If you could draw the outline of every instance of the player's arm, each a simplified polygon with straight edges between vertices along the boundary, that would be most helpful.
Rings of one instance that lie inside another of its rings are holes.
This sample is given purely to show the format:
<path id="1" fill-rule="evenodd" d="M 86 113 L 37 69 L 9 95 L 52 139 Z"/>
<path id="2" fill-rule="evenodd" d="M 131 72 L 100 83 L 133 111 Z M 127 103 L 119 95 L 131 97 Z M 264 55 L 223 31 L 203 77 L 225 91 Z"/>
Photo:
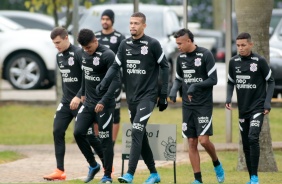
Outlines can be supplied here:
<path id="1" fill-rule="evenodd" d="M 74 96 L 70 103 L 70 109 L 73 110 L 74 110 L 78 108 L 80 103 L 81 103 L 81 86 L 80 86 L 80 90 L 77 92 L 76 96 Z M 77 68 L 73 68 L 73 70 L 81 70 L 81 62 L 79 53 L 76 52 L 78 51 L 75 51 L 74 60 L 79 63 L 79 67 Z M 80 85 L 81 85 L 82 84 L 78 84 Z"/>
<path id="2" fill-rule="evenodd" d="M 271 109 L 271 101 L 273 94 L 275 86 L 275 82 L 272 75 L 272 72 L 269 66 L 264 58 L 263 57 L 260 61 L 262 74 L 264 77 L 267 83 L 266 98 L 265 97 L 264 109 L 267 110 L 267 114 Z"/>
<path id="3" fill-rule="evenodd" d="M 228 110 L 229 110 L 233 109 L 231 107 L 231 103 L 234 89 L 235 81 L 235 76 L 234 76 L 232 68 L 233 68 L 232 61 L 230 61 L 229 64 L 228 78 L 227 81 L 228 79 L 227 84 L 227 92 L 226 103 L 225 105 Z"/>
<path id="4" fill-rule="evenodd" d="M 159 42 L 158 41 L 154 41 L 152 44 L 153 48 L 153 53 L 160 67 L 160 71 L 161 85 L 162 83 L 160 95 L 157 103 L 157 107 L 159 107 L 159 111 L 162 111 L 166 109 L 168 105 L 167 100 L 168 83 L 169 75 L 169 69 L 167 60 Z"/>
<path id="5" fill-rule="evenodd" d="M 78 62 L 80 67 L 80 70 L 82 70 L 82 79 L 81 77 L 82 81 L 80 82 L 85 82 L 84 81 L 84 71 L 82 67 L 82 55 L 83 51 L 81 47 L 80 49 L 76 50 L 75 55 L 75 62 Z M 85 96 L 86 95 L 82 95 L 82 83 L 81 84 L 81 86 L 79 91 L 77 92 L 76 97 L 81 98 L 81 96 Z"/>
<path id="6" fill-rule="evenodd" d="M 152 48 L 153 46 L 153 52 L 155 58 L 156 58 L 158 65 L 159 63 L 160 69 L 160 76 L 162 84 L 161 91 L 160 96 L 161 94 L 160 98 L 167 98 L 168 83 L 169 77 L 169 69 L 168 62 L 163 51 L 159 42 L 153 42 Z"/>
<path id="7" fill-rule="evenodd" d="M 117 72 L 109 86 L 105 92 L 102 98 L 98 103 L 104 105 L 110 102 L 110 101 L 113 97 L 117 88 L 118 89 L 119 85 L 120 87 L 120 79 L 119 72 Z M 114 59 L 115 57 L 114 53 L 110 50 L 109 51 L 105 56 L 105 61 L 108 63 L 107 66 L 109 70 L 113 64 Z"/>
<path id="8" fill-rule="evenodd" d="M 169 97 L 172 102 L 176 102 L 176 99 L 177 93 L 182 84 L 183 80 L 183 74 L 180 64 L 179 66 L 180 61 L 179 63 L 179 56 L 177 59 L 176 72 L 176 74 L 174 82 L 172 87 L 170 91 Z"/>
<path id="9" fill-rule="evenodd" d="M 121 44 L 115 57 L 114 62 L 108 70 L 105 76 L 101 82 L 100 83 L 96 88 L 96 92 L 98 95 L 104 93 L 107 89 L 112 81 L 115 76 L 116 78 L 118 71 L 119 73 L 122 62 L 123 49 L 122 49 L 124 41 Z"/>

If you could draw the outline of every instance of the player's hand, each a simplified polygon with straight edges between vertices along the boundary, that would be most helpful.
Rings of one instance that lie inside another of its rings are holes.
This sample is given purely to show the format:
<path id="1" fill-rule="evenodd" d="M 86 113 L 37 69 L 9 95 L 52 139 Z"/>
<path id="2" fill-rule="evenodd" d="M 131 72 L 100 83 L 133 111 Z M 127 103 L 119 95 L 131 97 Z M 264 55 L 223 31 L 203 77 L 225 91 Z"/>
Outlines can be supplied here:
<path id="1" fill-rule="evenodd" d="M 72 100 L 70 104 L 70 109 L 73 110 L 77 109 L 80 103 L 81 99 L 75 96 Z"/>
<path id="2" fill-rule="evenodd" d="M 104 106 L 105 105 L 101 104 L 98 103 L 95 107 L 95 112 L 98 113 L 102 111 L 103 111 L 104 107 Z"/>
<path id="3" fill-rule="evenodd" d="M 174 104 L 176 101 L 176 96 L 169 96 L 171 102 L 172 101 Z"/>
<path id="4" fill-rule="evenodd" d="M 96 91 L 97 95 L 101 96 L 106 92 L 105 88 L 105 84 L 106 82 L 105 83 L 103 79 L 96 87 Z"/>
<path id="5" fill-rule="evenodd" d="M 167 107 L 168 106 L 167 99 L 165 98 L 159 98 L 157 105 L 158 108 L 159 106 L 159 111 L 164 111 Z"/>
<path id="6" fill-rule="evenodd" d="M 269 114 L 270 110 L 266 109 L 265 109 L 263 113 L 264 115 Z"/>
<path id="7" fill-rule="evenodd" d="M 191 103 L 192 97 L 192 95 L 188 95 L 188 99 Z"/>
<path id="8" fill-rule="evenodd" d="M 226 103 L 225 106 L 228 110 L 232 110 L 232 108 L 231 103 Z"/>

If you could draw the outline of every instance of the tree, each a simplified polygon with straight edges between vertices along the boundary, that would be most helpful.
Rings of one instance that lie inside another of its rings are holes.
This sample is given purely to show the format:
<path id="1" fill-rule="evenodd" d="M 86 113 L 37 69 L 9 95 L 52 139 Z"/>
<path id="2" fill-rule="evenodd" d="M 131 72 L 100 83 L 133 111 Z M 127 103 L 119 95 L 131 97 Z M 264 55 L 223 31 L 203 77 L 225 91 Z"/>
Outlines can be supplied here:
<path id="1" fill-rule="evenodd" d="M 25 2 L 25 6 L 28 10 L 32 12 L 36 12 L 43 9 L 47 12 L 46 13 L 53 16 L 55 21 L 55 25 L 58 26 L 59 24 L 58 25 L 59 20 L 58 15 L 59 12 L 62 12 L 63 8 L 65 8 L 65 11 L 66 21 L 64 26 L 67 28 L 71 24 L 72 20 L 72 14 L 73 0 L 30 0 L 26 0 Z M 91 0 L 82 0 L 81 3 L 82 5 L 83 3 L 86 8 L 88 8 L 93 5 L 92 4 Z"/>
<path id="2" fill-rule="evenodd" d="M 269 60 L 269 26 L 271 18 L 273 6 L 273 0 L 235 0 L 235 9 L 239 32 L 249 32 L 251 35 L 254 42 L 254 46 L 253 51 L 265 57 L 268 62 Z M 278 171 L 276 162 L 274 156 L 272 146 L 272 142 L 269 123 L 269 118 L 266 114 L 263 124 L 262 129 L 260 136 L 260 155 L 259 166 L 258 170 L 265 172 L 274 172 Z M 242 170 L 246 169 L 245 160 L 244 155 L 242 149 L 242 142 L 240 141 L 239 155 L 238 160 L 238 164 L 237 169 Z"/>

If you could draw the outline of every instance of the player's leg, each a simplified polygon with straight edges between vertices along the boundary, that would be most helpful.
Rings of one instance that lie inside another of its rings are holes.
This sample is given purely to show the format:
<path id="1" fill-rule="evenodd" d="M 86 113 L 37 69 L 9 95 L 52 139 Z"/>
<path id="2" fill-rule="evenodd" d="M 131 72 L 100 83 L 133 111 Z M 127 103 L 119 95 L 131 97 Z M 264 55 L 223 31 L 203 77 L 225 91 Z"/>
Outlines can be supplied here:
<path id="1" fill-rule="evenodd" d="M 250 150 L 249 139 L 248 139 L 250 123 L 250 119 L 239 119 L 239 126 L 241 137 L 242 142 L 243 150 L 245 157 L 247 169 L 248 169 L 249 177 L 251 177 L 251 165 L 250 154 Z"/>
<path id="2" fill-rule="evenodd" d="M 251 170 L 251 182 L 255 183 L 259 183 L 258 178 L 258 169 L 260 153 L 259 137 L 263 123 L 264 115 L 263 113 L 257 113 L 253 115 L 252 115 L 250 119 L 250 126 L 248 138 L 249 139 L 250 151 Z"/>
<path id="3" fill-rule="evenodd" d="M 223 183 L 225 178 L 225 175 L 224 170 L 221 163 L 220 163 L 216 153 L 216 151 L 213 143 L 211 142 L 209 137 L 213 135 L 212 118 L 212 112 L 213 108 L 211 107 L 201 107 L 203 108 L 198 108 L 194 109 L 194 121 L 196 122 L 197 132 L 198 138 L 200 143 L 204 148 L 206 151 L 210 156 L 212 160 L 217 179 L 219 183 Z"/>
<path id="4" fill-rule="evenodd" d="M 111 182 L 112 180 L 111 176 L 113 164 L 113 155 L 112 136 L 113 117 L 114 111 L 114 107 L 105 107 L 102 111 L 97 114 L 97 119 L 99 130 L 99 138 L 101 141 L 102 148 L 103 152 L 104 160 L 104 167 L 105 171 L 104 172 L 104 176 L 101 181 L 102 182 Z"/>
<path id="5" fill-rule="evenodd" d="M 96 135 L 94 135 L 94 125 L 96 124 L 98 127 L 98 123 L 93 123 L 89 128 L 87 132 L 87 138 L 91 146 L 94 150 L 95 153 L 97 154 L 101 161 L 104 168 L 104 163 L 103 152 L 102 145 L 100 139 L 98 138 L 98 134 Z M 97 121 L 98 120 L 94 121 L 97 122 Z"/>
<path id="6" fill-rule="evenodd" d="M 118 134 L 120 126 L 120 107 L 119 109 L 115 109 L 114 113 L 113 124 L 113 132 L 112 139 L 113 137 L 112 143 L 113 141 L 113 147 L 114 147 Z"/>
<path id="7" fill-rule="evenodd" d="M 120 113 L 121 101 L 122 89 L 121 91 L 122 86 L 121 86 L 116 90 L 115 95 L 115 100 L 116 104 L 114 113 L 113 122 L 113 136 L 112 134 L 113 142 L 113 147 L 115 144 L 115 142 L 117 138 L 120 126 Z"/>
<path id="8" fill-rule="evenodd" d="M 89 164 L 89 170 L 88 175 L 84 181 L 86 183 L 92 180 L 97 173 L 99 172 L 100 168 L 100 164 L 97 163 L 88 140 L 86 136 L 88 129 L 92 124 L 95 119 L 94 118 L 95 114 L 94 109 L 94 107 L 89 107 L 82 105 L 78 112 L 77 119 L 76 117 L 76 122 L 74 132 L 74 136 L 78 146 L 84 156 Z"/>
<path id="9" fill-rule="evenodd" d="M 65 132 L 67 129 L 73 118 L 72 112 L 71 111 L 69 105 L 60 103 L 57 108 L 57 109 L 56 113 L 54 117 L 53 130 L 54 145 L 55 149 L 55 154 L 57 167 L 55 171 L 48 175 L 43 176 L 44 179 L 51 180 L 64 180 L 66 177 L 64 170 L 64 166 L 65 148 Z"/>
<path id="10" fill-rule="evenodd" d="M 183 137 L 187 138 L 189 147 L 188 152 L 191 165 L 194 173 L 195 183 L 198 182 L 202 183 L 202 178 L 200 164 L 200 157 L 198 149 L 198 139 L 195 125 L 193 117 L 193 113 L 192 109 L 182 108 L 182 115 L 183 119 L 182 128 L 182 133 Z"/>

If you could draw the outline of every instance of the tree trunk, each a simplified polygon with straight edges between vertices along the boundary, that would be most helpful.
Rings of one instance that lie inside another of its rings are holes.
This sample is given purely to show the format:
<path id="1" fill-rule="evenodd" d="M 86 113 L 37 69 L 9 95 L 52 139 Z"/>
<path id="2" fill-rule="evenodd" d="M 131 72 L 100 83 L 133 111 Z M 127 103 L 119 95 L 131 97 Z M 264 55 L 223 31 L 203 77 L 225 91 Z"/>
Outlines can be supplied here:
<path id="1" fill-rule="evenodd" d="M 269 26 L 272 13 L 273 4 L 273 0 L 235 0 L 235 8 L 238 26 L 238 33 L 247 32 L 251 34 L 254 44 L 253 51 L 265 57 L 268 62 L 269 60 Z M 274 172 L 278 171 L 277 165 L 274 156 L 272 146 L 272 142 L 270 130 L 269 121 L 268 115 L 266 115 L 263 123 L 262 130 L 260 134 L 260 155 L 259 166 L 258 170 L 264 172 Z M 242 143 L 240 139 L 238 163 L 237 170 L 246 170 L 245 158 L 242 149 Z"/>

